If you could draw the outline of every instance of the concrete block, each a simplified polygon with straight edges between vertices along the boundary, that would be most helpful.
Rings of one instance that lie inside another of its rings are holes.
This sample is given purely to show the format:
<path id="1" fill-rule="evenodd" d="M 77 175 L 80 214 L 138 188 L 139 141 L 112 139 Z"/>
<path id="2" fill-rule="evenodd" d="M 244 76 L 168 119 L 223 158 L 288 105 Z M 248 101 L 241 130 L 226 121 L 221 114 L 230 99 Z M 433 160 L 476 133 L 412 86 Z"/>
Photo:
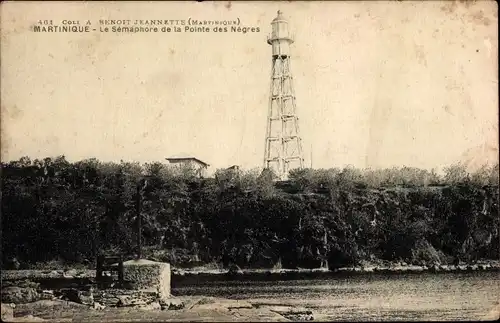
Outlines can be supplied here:
<path id="1" fill-rule="evenodd" d="M 171 273 L 170 264 L 157 262 L 146 260 L 132 260 L 130 261 L 124 262 L 124 280 L 134 289 L 140 291 L 153 292 L 157 292 L 161 300 L 162 299 L 168 299 L 171 294 Z"/>

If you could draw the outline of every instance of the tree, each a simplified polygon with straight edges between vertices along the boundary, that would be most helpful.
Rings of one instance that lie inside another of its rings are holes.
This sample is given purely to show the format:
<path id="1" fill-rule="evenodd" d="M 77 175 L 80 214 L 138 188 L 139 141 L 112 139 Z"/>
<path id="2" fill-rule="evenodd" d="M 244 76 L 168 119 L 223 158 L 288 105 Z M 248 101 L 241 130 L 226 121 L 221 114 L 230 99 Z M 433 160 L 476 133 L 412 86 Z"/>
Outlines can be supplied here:
<path id="1" fill-rule="evenodd" d="M 451 185 L 458 184 L 465 182 L 469 177 L 469 175 L 467 171 L 465 166 L 459 163 L 445 168 L 445 171 L 444 182 Z"/>

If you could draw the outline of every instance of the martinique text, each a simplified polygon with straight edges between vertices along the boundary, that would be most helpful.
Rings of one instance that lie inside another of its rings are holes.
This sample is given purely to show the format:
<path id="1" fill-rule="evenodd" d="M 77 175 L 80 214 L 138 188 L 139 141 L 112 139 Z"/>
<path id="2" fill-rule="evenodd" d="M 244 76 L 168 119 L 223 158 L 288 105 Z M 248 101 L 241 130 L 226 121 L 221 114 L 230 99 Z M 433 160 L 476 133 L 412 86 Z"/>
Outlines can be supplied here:
<path id="1" fill-rule="evenodd" d="M 76 25 L 70 26 L 42 26 L 36 25 L 34 26 L 33 27 L 33 31 L 36 32 L 77 32 L 82 33 L 91 31 L 91 28 L 88 26 L 74 26 Z"/>

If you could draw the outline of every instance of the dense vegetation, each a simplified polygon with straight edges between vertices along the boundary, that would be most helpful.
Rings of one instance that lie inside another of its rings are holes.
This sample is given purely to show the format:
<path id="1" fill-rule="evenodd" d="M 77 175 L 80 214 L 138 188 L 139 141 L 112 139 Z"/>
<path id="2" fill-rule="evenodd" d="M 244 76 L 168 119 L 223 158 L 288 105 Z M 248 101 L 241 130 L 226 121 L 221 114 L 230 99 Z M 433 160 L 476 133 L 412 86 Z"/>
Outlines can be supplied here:
<path id="1" fill-rule="evenodd" d="M 430 263 L 449 262 L 458 259 L 469 261 L 481 258 L 499 259 L 498 165 L 469 174 L 459 165 L 447 168 L 443 177 L 428 171 L 410 168 L 379 170 L 333 169 L 292 171 L 289 182 L 274 184 L 272 172 L 218 170 L 214 178 L 198 179 L 192 169 L 173 169 L 159 163 L 141 165 L 134 163 L 103 163 L 93 159 L 70 163 L 62 157 L 31 161 L 28 157 L 2 165 L 2 266 L 7 267 L 15 257 L 25 267 L 53 260 L 74 264 L 94 261 L 98 252 L 122 252 L 132 257 L 137 251 L 137 209 L 139 199 L 143 225 L 142 239 L 147 257 L 169 262 L 178 266 L 197 264 L 237 264 L 242 267 L 271 267 L 281 263 L 283 267 L 318 267 L 328 261 L 330 268 L 380 259 Z"/>

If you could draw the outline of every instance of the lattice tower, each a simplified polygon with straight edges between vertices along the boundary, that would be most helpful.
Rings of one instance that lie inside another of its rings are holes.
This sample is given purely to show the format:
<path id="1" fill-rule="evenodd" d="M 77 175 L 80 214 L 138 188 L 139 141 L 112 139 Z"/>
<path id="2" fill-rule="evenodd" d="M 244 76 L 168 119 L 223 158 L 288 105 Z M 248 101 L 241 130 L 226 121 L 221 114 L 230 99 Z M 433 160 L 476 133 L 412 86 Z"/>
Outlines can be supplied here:
<path id="1" fill-rule="evenodd" d="M 288 22 L 283 16 L 281 11 L 278 11 L 278 15 L 272 22 L 272 31 L 267 40 L 268 44 L 272 46 L 272 60 L 270 94 L 267 127 L 265 145 L 264 168 L 272 169 L 281 180 L 286 179 L 290 170 L 297 168 L 303 168 L 304 164 L 302 145 L 299 128 L 299 119 L 296 113 L 296 101 L 291 70 L 290 45 L 294 42 L 293 38 L 290 34 Z"/>

